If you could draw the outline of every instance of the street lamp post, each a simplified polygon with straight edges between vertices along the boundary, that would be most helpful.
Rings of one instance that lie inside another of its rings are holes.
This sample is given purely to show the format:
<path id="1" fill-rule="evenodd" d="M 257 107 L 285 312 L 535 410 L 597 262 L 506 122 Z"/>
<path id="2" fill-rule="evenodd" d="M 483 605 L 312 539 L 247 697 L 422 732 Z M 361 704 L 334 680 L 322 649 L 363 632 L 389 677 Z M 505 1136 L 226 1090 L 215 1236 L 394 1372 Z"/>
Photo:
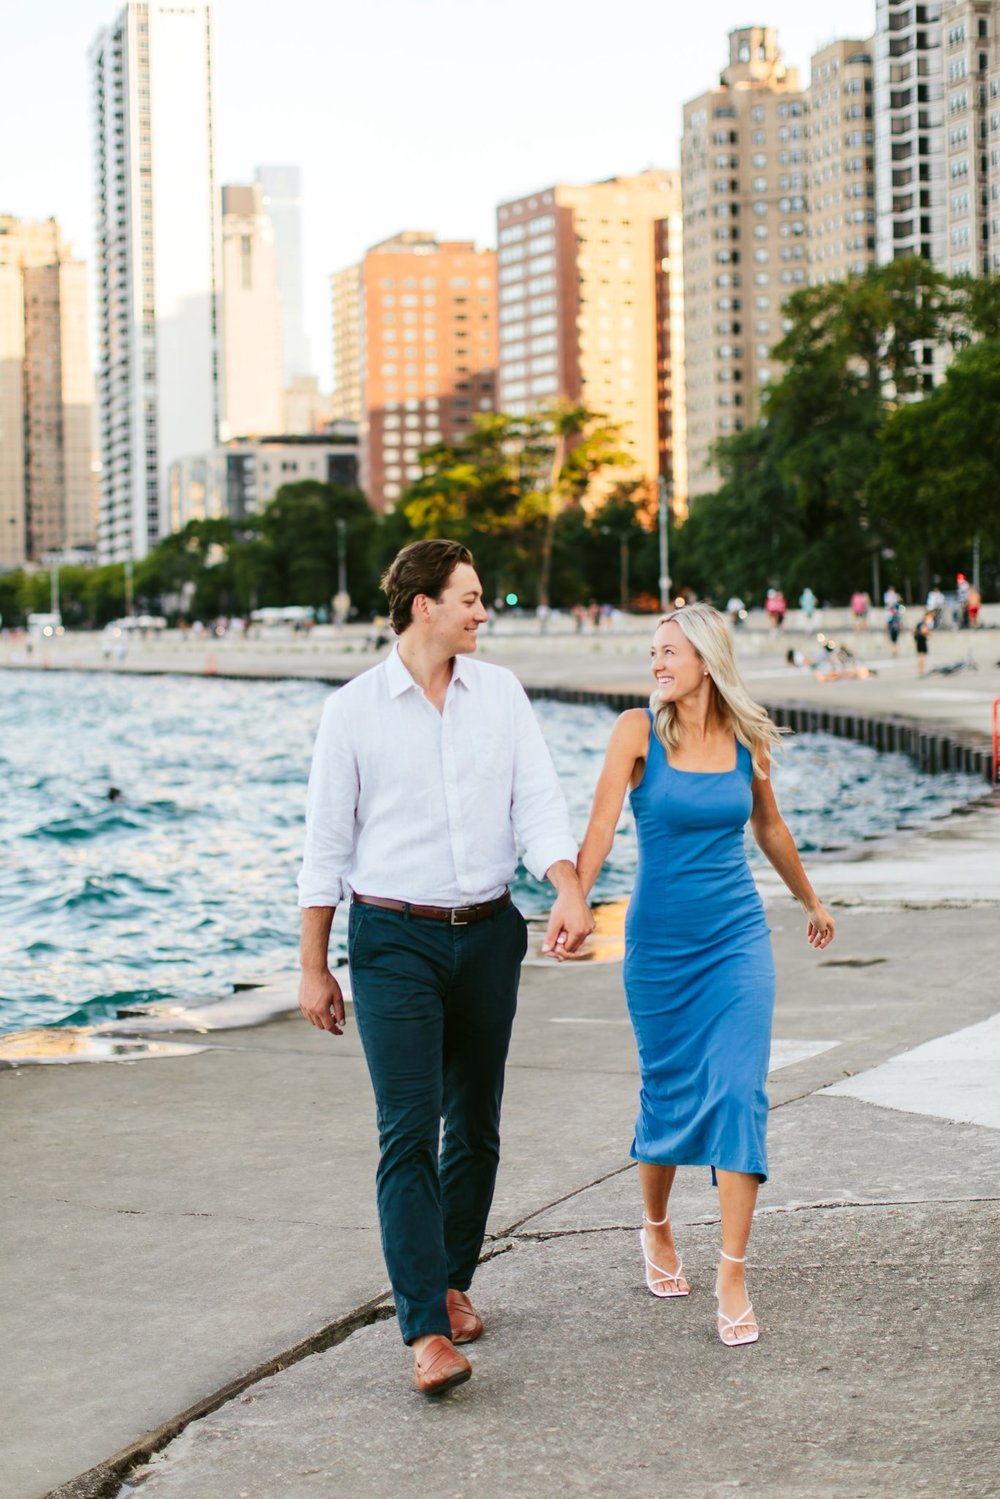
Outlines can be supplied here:
<path id="1" fill-rule="evenodd" d="M 611 527 L 600 527 L 602 535 L 617 536 L 619 544 L 619 606 L 622 613 L 627 613 L 630 591 L 629 568 L 629 548 L 630 536 L 628 530 L 617 530 Z"/>
<path id="2" fill-rule="evenodd" d="M 337 592 L 334 602 L 334 617 L 337 624 L 341 625 L 346 622 L 350 608 L 350 600 L 347 590 L 346 520 L 338 517 L 335 521 L 337 554 Z"/>
<path id="3" fill-rule="evenodd" d="M 340 517 L 336 522 L 337 548 L 338 593 L 342 595 L 346 593 L 346 521 Z"/>
<path id="4" fill-rule="evenodd" d="M 660 606 L 661 613 L 666 614 L 670 607 L 670 590 L 671 580 L 669 570 L 669 518 L 670 500 L 668 479 L 662 473 L 658 478 L 659 582 Z"/>

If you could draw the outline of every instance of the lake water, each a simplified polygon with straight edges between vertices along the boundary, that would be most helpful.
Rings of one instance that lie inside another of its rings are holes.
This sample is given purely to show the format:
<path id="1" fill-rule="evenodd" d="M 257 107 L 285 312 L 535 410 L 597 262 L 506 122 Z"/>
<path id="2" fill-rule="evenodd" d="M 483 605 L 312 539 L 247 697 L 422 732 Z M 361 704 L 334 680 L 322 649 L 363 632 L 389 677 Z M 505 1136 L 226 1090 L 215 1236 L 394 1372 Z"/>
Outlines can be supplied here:
<path id="1" fill-rule="evenodd" d="M 0 674 L 0 1032 L 34 1024 L 82 1023 L 115 1016 L 120 1005 L 142 1001 L 201 998 L 230 991 L 233 982 L 253 982 L 293 965 L 297 939 L 295 892 L 309 760 L 326 686 L 300 681 L 237 682 L 215 679 L 38 672 Z M 804 735 L 789 742 L 773 776 L 780 804 L 803 853 L 837 847 L 941 815 L 982 792 L 982 782 L 970 776 L 920 774 L 908 760 L 823 735 Z M 565 787 L 576 832 L 581 835 L 615 712 L 608 708 L 539 702 L 534 705 Z M 626 814 L 594 897 L 608 900 L 628 894 L 635 863 L 635 838 Z M 521 871 L 515 892 L 523 910 L 537 913 L 548 905 L 548 890 Z M 334 938 L 343 952 L 346 913 L 338 911 Z"/>

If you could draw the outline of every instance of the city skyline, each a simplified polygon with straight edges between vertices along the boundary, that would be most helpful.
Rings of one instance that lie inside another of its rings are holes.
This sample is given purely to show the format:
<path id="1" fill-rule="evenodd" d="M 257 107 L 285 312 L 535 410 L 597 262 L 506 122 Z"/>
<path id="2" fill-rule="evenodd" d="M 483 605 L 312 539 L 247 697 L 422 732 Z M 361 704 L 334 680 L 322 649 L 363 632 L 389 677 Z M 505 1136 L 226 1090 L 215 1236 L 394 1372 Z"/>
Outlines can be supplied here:
<path id="1" fill-rule="evenodd" d="M 630 0 L 616 8 L 613 36 L 604 27 L 605 8 L 589 2 L 578 6 L 570 33 L 556 9 L 544 13 L 520 0 L 472 7 L 461 0 L 388 0 L 338 19 L 291 0 L 282 8 L 283 33 L 275 35 L 269 4 L 215 0 L 217 181 L 250 181 L 260 163 L 289 162 L 302 166 L 306 328 L 315 373 L 329 387 L 329 276 L 402 228 L 432 223 L 442 238 L 472 238 L 484 248 L 495 244 L 495 206 L 556 181 L 591 181 L 652 166 L 678 166 L 682 103 L 716 81 L 724 36 L 747 19 L 745 7 L 734 0 L 703 4 L 685 36 L 678 36 L 668 13 L 648 0 Z M 1 209 L 24 218 L 56 217 L 78 254 L 94 267 L 93 196 L 86 55 L 98 30 L 113 20 L 121 7 L 96 0 L 55 0 L 44 13 L 21 10 L 8 20 L 6 51 L 12 77 L 0 104 L 2 139 L 33 142 L 32 151 L 5 157 Z M 851 0 L 807 14 L 789 0 L 772 0 L 754 20 L 775 27 L 786 61 L 805 69 L 810 53 L 835 36 L 872 34 L 875 18 L 874 0 Z M 465 91 L 486 122 L 478 129 L 461 112 Z M 47 105 L 53 94 L 63 102 L 58 113 Z"/>

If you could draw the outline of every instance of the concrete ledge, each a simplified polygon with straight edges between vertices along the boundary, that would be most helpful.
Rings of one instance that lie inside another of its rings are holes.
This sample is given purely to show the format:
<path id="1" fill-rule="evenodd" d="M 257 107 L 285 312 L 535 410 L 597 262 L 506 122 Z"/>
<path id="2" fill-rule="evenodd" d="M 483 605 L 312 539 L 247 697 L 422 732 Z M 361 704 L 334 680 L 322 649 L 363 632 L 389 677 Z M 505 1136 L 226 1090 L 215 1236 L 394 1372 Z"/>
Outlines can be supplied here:
<path id="1" fill-rule="evenodd" d="M 905 753 L 915 760 L 920 769 L 933 773 L 948 771 L 964 772 L 980 776 L 990 785 L 994 784 L 992 749 L 986 737 L 945 724 L 932 727 L 925 722 L 900 716 L 881 716 L 855 710 L 822 709 L 806 703 L 762 701 L 762 705 L 778 725 L 799 732 L 823 732 L 872 746 L 880 751 Z M 648 694 L 551 687 L 527 687 L 529 698 L 577 704 L 602 704 L 619 711 L 648 705 Z"/>
<path id="2" fill-rule="evenodd" d="M 388 1292 L 330 1324 L 287 1350 L 272 1357 L 202 1399 L 87 1471 L 47 1492 L 41 1499 L 114 1499 L 130 1472 L 168 1444 L 191 1424 L 215 1412 L 254 1385 L 298 1363 L 308 1357 L 334 1348 L 360 1329 L 395 1316 L 394 1306 L 387 1303 Z"/>

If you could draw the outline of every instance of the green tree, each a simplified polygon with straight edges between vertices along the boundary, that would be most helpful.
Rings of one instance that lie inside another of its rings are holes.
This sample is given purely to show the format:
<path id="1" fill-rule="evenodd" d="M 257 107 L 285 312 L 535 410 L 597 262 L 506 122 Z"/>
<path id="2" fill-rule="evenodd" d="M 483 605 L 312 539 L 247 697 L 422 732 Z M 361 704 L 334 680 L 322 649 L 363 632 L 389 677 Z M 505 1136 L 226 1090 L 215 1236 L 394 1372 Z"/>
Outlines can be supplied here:
<path id="1" fill-rule="evenodd" d="M 141 613 L 163 608 L 170 614 L 179 613 L 198 618 L 211 618 L 234 612 L 240 605 L 231 558 L 234 536 L 233 524 L 227 516 L 191 520 L 181 531 L 165 536 L 147 557 L 134 566 L 135 605 Z"/>
<path id="2" fill-rule="evenodd" d="M 939 388 L 922 402 L 901 406 L 890 416 L 879 438 L 880 458 L 868 481 L 870 498 L 906 567 L 916 568 L 926 553 L 935 558 L 939 567 L 943 558 L 968 553 L 977 535 L 992 556 L 1000 555 L 1000 428 L 996 415 L 1000 407 L 1000 340 L 992 339 L 970 345 L 957 355 Z"/>
<path id="3" fill-rule="evenodd" d="M 935 526 L 930 517 L 911 506 L 903 535 L 900 507 L 873 493 L 870 481 L 885 457 L 881 434 L 896 411 L 910 411 L 932 397 L 936 350 L 961 348 L 1000 326 L 1000 294 L 995 282 L 951 282 L 920 259 L 899 259 L 846 282 L 803 288 L 784 304 L 785 334 L 773 351 L 784 371 L 762 399 L 762 421 L 753 434 L 742 433 L 717 445 L 723 482 L 717 496 L 698 499 L 678 541 L 678 553 L 702 588 L 717 588 L 723 579 L 732 580 L 740 594 L 758 593 L 765 581 L 779 582 L 788 594 L 807 583 L 824 597 L 843 597 L 868 578 L 868 566 L 884 547 L 920 554 L 922 525 Z M 742 558 L 729 555 L 728 538 L 739 535 Z"/>
<path id="4" fill-rule="evenodd" d="M 428 450 L 421 456 L 422 476 L 406 488 L 398 507 L 406 517 L 411 538 L 446 535 L 470 545 L 489 590 L 505 591 L 510 584 L 523 596 L 534 592 L 540 604 L 553 602 L 553 563 L 559 518 L 568 508 L 579 505 L 611 470 L 632 463 L 617 427 L 583 406 L 557 403 L 522 418 L 500 413 L 478 416 L 469 435 Z"/>
<path id="5" fill-rule="evenodd" d="M 560 515 L 568 505 L 582 502 L 597 479 L 607 477 L 608 470 L 634 465 L 634 460 L 625 450 L 621 427 L 583 405 L 561 402 L 548 407 L 540 414 L 544 432 L 551 433 L 551 459 L 544 488 L 527 497 L 526 503 L 534 502 L 541 510 L 543 523 L 539 584 L 539 603 L 547 606 L 550 602 L 552 560 L 556 526 Z"/>
<path id="6" fill-rule="evenodd" d="M 650 486 L 642 481 L 627 480 L 615 486 L 601 503 L 587 515 L 579 547 L 580 561 L 586 586 L 572 594 L 574 598 L 587 597 L 631 608 L 637 599 L 657 598 L 658 592 L 659 558 L 655 500 Z"/>
<path id="7" fill-rule="evenodd" d="M 0 624 L 6 628 L 16 628 L 24 625 L 24 614 L 21 591 L 23 575 L 19 569 L 0 573 Z"/>
<path id="8" fill-rule="evenodd" d="M 108 564 L 89 570 L 84 592 L 87 617 L 92 627 L 99 628 L 113 620 L 124 615 L 126 607 L 125 571 L 123 564 Z"/>
<path id="9" fill-rule="evenodd" d="M 399 545 L 426 537 L 447 537 L 462 542 L 472 550 L 487 593 L 503 594 L 512 586 L 521 591 L 521 579 L 529 568 L 533 541 L 538 535 L 538 518 L 530 514 L 524 500 L 537 486 L 537 476 L 544 471 L 547 449 L 524 424 L 501 414 L 491 413 L 477 416 L 469 433 L 448 443 L 438 444 L 421 454 L 422 475 L 405 489 L 393 518 L 387 517 L 386 531 Z"/>
<path id="10" fill-rule="evenodd" d="M 760 601 L 768 586 L 781 586 L 789 596 L 799 581 L 799 569 L 808 573 L 811 566 L 796 494 L 773 459 L 771 433 L 765 426 L 743 430 L 718 446 L 717 458 L 723 481 L 717 493 L 699 497 L 685 523 L 675 531 L 671 550 L 673 583 L 722 604 L 731 593 L 740 594 L 747 602 Z"/>
<path id="11" fill-rule="evenodd" d="M 246 528 L 245 551 L 239 560 L 243 589 L 254 588 L 257 606 L 298 604 L 328 609 L 338 587 L 338 522 L 342 523 L 345 546 L 346 580 L 353 603 L 364 611 L 377 604 L 377 583 L 373 565 L 378 521 L 363 493 L 337 484 L 307 480 L 282 487 L 263 511 Z"/>

